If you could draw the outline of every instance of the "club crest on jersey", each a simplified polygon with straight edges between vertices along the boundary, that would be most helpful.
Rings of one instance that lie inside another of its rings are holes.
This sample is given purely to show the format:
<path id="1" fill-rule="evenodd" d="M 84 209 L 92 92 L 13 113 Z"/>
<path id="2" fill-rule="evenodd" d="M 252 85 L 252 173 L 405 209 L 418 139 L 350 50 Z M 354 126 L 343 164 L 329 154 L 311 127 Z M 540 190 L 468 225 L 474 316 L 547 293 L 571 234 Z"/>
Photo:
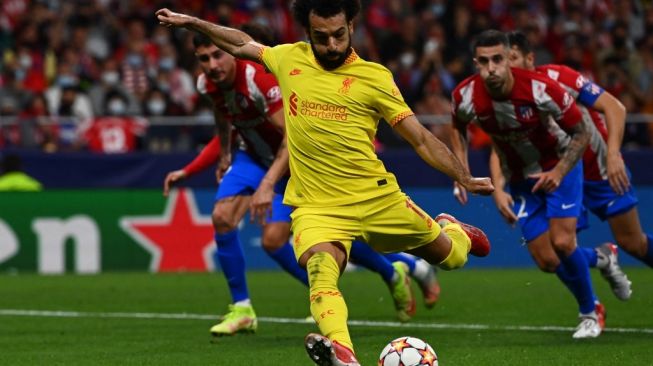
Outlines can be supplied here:
<path id="1" fill-rule="evenodd" d="M 529 106 L 520 106 L 518 109 L 518 113 L 521 119 L 530 119 L 532 118 L 534 114 L 533 109 Z"/>
<path id="2" fill-rule="evenodd" d="M 356 79 L 352 77 L 347 77 L 342 83 L 342 87 L 337 91 L 341 94 L 348 95 L 350 90 L 351 86 Z"/>

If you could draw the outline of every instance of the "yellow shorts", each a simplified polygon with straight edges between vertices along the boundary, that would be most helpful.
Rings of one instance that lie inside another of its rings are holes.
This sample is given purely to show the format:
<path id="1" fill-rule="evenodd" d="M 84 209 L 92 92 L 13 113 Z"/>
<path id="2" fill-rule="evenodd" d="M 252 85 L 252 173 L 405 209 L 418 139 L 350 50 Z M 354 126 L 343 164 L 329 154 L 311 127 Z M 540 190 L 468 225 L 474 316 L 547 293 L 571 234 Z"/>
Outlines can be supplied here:
<path id="1" fill-rule="evenodd" d="M 397 252 L 404 251 L 422 246 L 434 241 L 440 232 L 440 226 L 425 212 L 414 203 L 401 190 L 389 195 L 379 197 L 352 205 L 325 207 L 303 207 L 297 208 L 291 213 L 294 251 L 297 259 L 311 247 L 317 244 L 327 242 L 340 242 L 346 250 L 348 258 L 353 239 L 366 242 L 378 252 Z"/>

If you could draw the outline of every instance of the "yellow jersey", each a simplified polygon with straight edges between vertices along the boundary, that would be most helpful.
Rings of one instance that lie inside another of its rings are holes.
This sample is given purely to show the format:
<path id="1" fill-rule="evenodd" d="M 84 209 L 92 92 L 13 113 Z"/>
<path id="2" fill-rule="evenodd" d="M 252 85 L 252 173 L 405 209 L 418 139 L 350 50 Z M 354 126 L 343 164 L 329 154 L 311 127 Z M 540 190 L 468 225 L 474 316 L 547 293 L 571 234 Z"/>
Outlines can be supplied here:
<path id="1" fill-rule="evenodd" d="M 310 45 L 304 41 L 292 44 L 285 44 L 261 50 L 260 60 L 277 78 L 283 96 L 291 175 L 284 197 L 284 203 L 297 207 L 319 207 L 352 204 L 399 191 L 395 176 L 387 171 L 375 152 L 373 143 L 379 119 L 383 118 L 392 125 L 413 113 L 404 101 L 389 70 L 381 65 L 363 60 L 353 51 L 343 65 L 334 70 L 324 70 L 315 58 Z"/>

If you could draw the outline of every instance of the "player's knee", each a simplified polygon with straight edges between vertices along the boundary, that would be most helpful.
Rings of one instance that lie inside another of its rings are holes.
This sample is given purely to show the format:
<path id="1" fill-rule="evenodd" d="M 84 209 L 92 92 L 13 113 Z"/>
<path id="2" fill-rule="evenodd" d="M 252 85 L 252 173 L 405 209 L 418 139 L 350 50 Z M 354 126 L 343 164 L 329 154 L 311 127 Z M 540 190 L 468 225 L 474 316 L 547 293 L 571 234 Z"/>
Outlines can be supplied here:
<path id="1" fill-rule="evenodd" d="M 575 248 L 575 238 L 573 235 L 560 234 L 551 237 L 551 243 L 555 251 L 567 255 L 571 254 Z"/>
<path id="2" fill-rule="evenodd" d="M 288 242 L 290 234 L 290 224 L 283 222 L 273 222 L 267 224 L 264 228 L 262 236 L 262 245 L 264 249 L 268 252 L 273 252 L 279 249 L 284 246 Z"/>
<path id="3" fill-rule="evenodd" d="M 217 233 L 225 233 L 236 229 L 238 223 L 236 219 L 231 215 L 220 209 L 221 208 L 215 207 L 212 213 L 212 219 L 213 225 Z"/>
<path id="4" fill-rule="evenodd" d="M 278 235 L 264 235 L 262 239 L 262 245 L 263 249 L 267 252 L 274 252 L 281 248 L 286 244 L 288 237 L 283 238 Z"/>
<path id="5" fill-rule="evenodd" d="M 442 269 L 448 270 L 452 270 L 457 269 L 463 267 L 466 263 L 468 259 L 468 254 L 466 250 L 463 250 L 463 246 L 455 245 L 454 246 L 452 242 L 452 249 L 450 253 L 439 265 Z"/>

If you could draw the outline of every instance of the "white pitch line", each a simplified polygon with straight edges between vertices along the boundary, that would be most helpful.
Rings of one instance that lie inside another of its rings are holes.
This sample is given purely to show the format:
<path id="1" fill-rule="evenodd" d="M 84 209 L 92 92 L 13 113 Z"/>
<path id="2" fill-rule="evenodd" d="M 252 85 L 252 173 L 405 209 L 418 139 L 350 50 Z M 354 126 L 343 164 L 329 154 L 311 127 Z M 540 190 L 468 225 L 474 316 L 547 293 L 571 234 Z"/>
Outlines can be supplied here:
<path id="1" fill-rule="evenodd" d="M 0 309 L 0 316 L 50 317 L 69 318 L 137 318 L 142 319 L 213 320 L 218 319 L 216 315 L 184 313 L 156 313 L 124 312 L 90 312 L 8 309 Z M 547 332 L 551 331 L 560 332 L 574 331 L 574 327 L 550 326 L 491 325 L 483 324 L 459 324 L 437 323 L 407 323 L 376 321 L 350 320 L 348 322 L 349 326 L 371 327 L 384 327 L 414 329 L 442 329 L 465 330 L 485 330 Z M 294 318 L 258 317 L 258 322 L 289 324 L 308 324 L 307 319 Z M 615 328 L 607 327 L 604 332 L 624 333 L 653 334 L 653 328 Z"/>

